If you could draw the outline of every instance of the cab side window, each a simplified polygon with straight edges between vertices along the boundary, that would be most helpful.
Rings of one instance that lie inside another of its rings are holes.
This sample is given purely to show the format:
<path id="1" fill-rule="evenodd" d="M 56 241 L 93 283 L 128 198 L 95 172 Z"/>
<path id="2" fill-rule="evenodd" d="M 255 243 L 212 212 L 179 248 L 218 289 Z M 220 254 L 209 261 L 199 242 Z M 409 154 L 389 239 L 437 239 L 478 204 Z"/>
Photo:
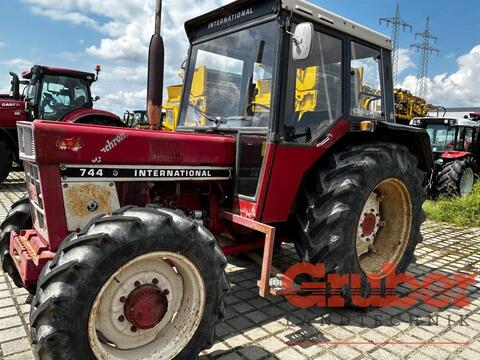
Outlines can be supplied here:
<path id="1" fill-rule="evenodd" d="M 465 134 L 464 147 L 464 151 L 468 152 L 472 152 L 473 150 L 472 148 L 474 140 L 474 133 L 473 129 L 469 128 L 467 128 Z"/>
<path id="2" fill-rule="evenodd" d="M 380 120 L 384 119 L 382 92 L 382 80 L 381 76 L 382 60 L 380 51 L 352 41 L 351 46 L 351 91 L 350 116 Z"/>
<path id="3" fill-rule="evenodd" d="M 343 81 L 342 74 L 342 55 L 343 41 L 330 35 L 315 31 L 313 40 L 313 44 L 310 56 L 306 60 L 296 61 L 290 57 L 287 88 L 285 130 L 285 138 L 287 142 L 302 144 L 307 144 L 320 137 L 329 127 L 333 123 L 342 117 L 342 85 Z"/>

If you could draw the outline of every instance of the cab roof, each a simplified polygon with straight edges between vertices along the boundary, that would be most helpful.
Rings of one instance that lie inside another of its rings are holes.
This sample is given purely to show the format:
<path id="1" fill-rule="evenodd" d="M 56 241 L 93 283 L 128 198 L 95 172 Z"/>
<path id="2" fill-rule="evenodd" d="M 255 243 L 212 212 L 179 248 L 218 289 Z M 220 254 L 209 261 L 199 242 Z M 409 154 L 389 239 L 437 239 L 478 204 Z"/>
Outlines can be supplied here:
<path id="1" fill-rule="evenodd" d="M 248 0 L 237 0 L 185 23 L 185 28 L 190 39 L 203 36 L 206 31 L 196 31 L 203 26 L 203 30 L 215 28 L 221 29 L 238 24 L 240 20 L 252 18 L 253 19 L 270 13 L 272 14 L 278 12 L 280 8 L 303 17 L 308 21 L 314 22 L 329 27 L 387 49 L 392 50 L 392 42 L 390 38 L 376 31 L 333 13 L 318 6 L 303 0 L 262 0 L 258 1 Z"/>
<path id="2" fill-rule="evenodd" d="M 475 128 L 480 127 L 480 123 L 479 122 L 467 119 L 456 118 L 450 117 L 421 117 L 417 118 L 413 118 L 412 122 L 416 120 L 419 121 L 432 124 L 438 123 L 439 124 L 443 124 L 447 121 L 454 124 L 453 126 L 461 126 Z"/>
<path id="3" fill-rule="evenodd" d="M 48 75 L 65 76 L 69 77 L 82 79 L 93 82 L 95 78 L 95 74 L 76 70 L 70 69 L 51 67 L 39 65 L 34 65 L 30 70 L 22 72 L 22 77 L 28 80 L 32 79 L 34 74 L 41 75 Z"/>

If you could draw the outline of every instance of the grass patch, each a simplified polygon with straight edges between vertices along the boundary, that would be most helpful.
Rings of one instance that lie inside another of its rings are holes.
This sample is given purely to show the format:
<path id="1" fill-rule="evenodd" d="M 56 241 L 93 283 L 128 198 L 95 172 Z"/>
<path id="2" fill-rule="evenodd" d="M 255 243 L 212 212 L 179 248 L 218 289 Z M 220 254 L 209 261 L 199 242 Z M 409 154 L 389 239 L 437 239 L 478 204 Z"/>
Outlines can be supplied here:
<path id="1" fill-rule="evenodd" d="M 440 222 L 444 222 L 465 227 L 480 227 L 480 181 L 475 186 L 473 193 L 469 197 L 448 199 L 444 198 L 436 201 L 427 201 L 423 206 L 429 220 Z"/>

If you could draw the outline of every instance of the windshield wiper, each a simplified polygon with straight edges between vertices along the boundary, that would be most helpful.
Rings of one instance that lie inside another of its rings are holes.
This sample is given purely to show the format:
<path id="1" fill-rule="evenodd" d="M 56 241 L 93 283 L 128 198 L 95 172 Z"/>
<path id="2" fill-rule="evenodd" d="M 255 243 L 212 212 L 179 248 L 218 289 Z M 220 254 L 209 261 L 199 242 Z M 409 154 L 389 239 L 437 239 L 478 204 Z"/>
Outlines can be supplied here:
<path id="1" fill-rule="evenodd" d="M 223 124 L 225 123 L 222 119 L 221 117 L 212 115 L 202 110 L 196 105 L 190 102 L 189 101 L 189 106 L 190 106 L 198 113 L 202 115 L 208 120 L 214 123 L 217 127 L 221 124 Z"/>

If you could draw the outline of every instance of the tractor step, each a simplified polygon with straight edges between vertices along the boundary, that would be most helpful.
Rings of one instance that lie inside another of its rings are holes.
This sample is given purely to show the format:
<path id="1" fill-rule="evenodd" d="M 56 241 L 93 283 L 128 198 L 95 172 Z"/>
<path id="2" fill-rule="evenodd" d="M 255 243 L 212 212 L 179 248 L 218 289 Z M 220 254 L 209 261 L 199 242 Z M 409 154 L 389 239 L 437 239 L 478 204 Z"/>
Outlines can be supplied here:
<path id="1" fill-rule="evenodd" d="M 24 230 L 17 234 L 14 230 L 11 234 L 10 247 L 10 253 L 12 256 L 13 261 L 19 273 L 25 287 L 30 287 L 36 283 L 41 271 L 47 262 L 53 259 L 55 253 L 51 252 L 42 240 L 35 230 Z"/>

